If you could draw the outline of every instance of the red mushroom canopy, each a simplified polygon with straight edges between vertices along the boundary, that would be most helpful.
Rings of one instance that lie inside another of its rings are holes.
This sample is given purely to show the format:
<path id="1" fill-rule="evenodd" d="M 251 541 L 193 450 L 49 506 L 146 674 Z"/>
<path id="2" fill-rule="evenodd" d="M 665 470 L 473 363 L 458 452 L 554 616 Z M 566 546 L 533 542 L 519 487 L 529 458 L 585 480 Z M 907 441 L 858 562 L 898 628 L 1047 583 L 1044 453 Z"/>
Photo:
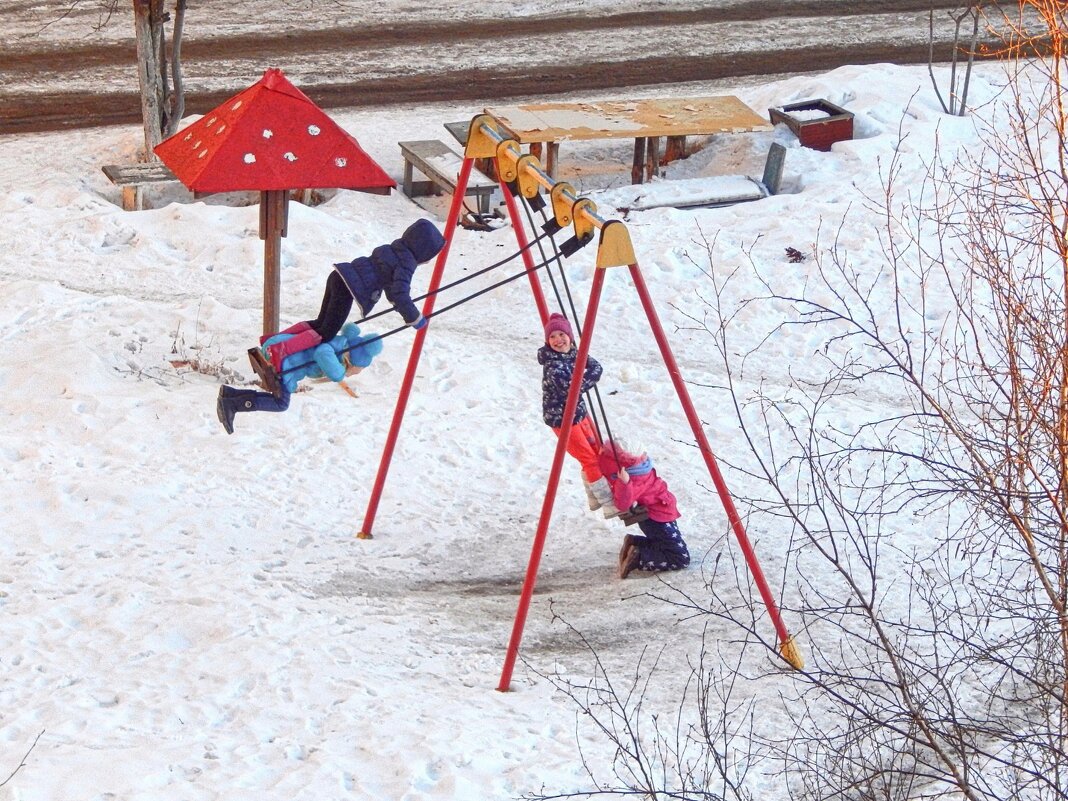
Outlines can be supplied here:
<path id="1" fill-rule="evenodd" d="M 262 79 L 156 146 L 155 152 L 190 191 L 205 192 L 331 188 L 371 189 L 396 187 L 395 182 L 366 154 L 355 139 L 343 130 L 277 69 L 267 69 Z"/>

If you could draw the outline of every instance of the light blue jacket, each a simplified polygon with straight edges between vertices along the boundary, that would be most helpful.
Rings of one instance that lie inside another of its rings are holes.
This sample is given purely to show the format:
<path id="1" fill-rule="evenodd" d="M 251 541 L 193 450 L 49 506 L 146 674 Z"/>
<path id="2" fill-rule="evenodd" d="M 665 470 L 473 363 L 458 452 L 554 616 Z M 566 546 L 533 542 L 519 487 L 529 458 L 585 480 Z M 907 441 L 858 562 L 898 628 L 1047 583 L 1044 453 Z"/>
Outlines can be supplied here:
<path id="1" fill-rule="evenodd" d="M 299 381 L 304 378 L 328 378 L 339 383 L 345 376 L 346 368 L 342 358 L 347 351 L 351 365 L 363 368 L 368 367 L 383 348 L 381 339 L 361 335 L 359 327 L 348 322 L 330 342 L 322 343 L 315 347 L 293 353 L 283 360 L 281 379 L 287 392 L 295 392 Z M 292 334 L 277 334 L 264 341 L 262 346 L 265 352 L 267 347 L 290 338 Z"/>

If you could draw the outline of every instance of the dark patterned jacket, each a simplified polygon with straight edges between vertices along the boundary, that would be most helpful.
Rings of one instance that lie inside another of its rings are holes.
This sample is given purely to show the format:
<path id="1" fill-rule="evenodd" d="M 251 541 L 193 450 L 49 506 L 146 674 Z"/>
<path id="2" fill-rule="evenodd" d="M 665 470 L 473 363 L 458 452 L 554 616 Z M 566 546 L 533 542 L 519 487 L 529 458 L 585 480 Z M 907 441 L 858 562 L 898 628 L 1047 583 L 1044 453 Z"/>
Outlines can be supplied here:
<path id="1" fill-rule="evenodd" d="M 543 367 L 542 389 L 543 393 L 543 419 L 546 424 L 554 428 L 560 428 L 563 423 L 563 414 L 572 378 L 577 351 L 574 346 L 566 353 L 558 353 L 547 345 L 538 349 L 538 361 Z M 582 384 L 582 393 L 592 389 L 602 375 L 601 365 L 592 357 L 588 357 Z M 587 417 L 588 412 L 581 395 L 580 395 L 573 423 L 577 423 Z"/>

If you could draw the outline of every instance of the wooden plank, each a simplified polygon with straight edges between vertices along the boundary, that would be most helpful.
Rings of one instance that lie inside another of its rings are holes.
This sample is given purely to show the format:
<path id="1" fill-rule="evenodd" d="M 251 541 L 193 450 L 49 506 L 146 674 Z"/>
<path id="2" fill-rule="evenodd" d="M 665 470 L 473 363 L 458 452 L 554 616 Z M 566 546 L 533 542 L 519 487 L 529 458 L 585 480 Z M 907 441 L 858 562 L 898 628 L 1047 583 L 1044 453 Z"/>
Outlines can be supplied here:
<path id="1" fill-rule="evenodd" d="M 769 194 L 774 195 L 779 193 L 783 173 L 786 150 L 782 144 L 773 142 L 769 149 L 762 178 L 762 183 Z"/>
<path id="2" fill-rule="evenodd" d="M 437 140 L 415 140 L 398 143 L 405 163 L 403 189 L 407 196 L 413 198 L 430 194 L 439 187 L 451 193 L 455 192 L 463 158 L 444 143 Z M 471 170 L 464 196 L 476 196 L 480 213 L 489 213 L 490 199 L 499 184 L 480 172 Z M 429 178 L 428 182 L 414 181 L 413 168 L 417 169 Z"/>
<path id="3" fill-rule="evenodd" d="M 449 132 L 465 150 L 470 129 L 470 121 L 465 120 L 456 122 L 444 123 L 443 125 Z M 474 166 L 479 172 L 495 183 L 496 183 L 496 172 L 495 159 L 491 158 L 480 158 L 475 159 Z"/>
<path id="4" fill-rule="evenodd" d="M 122 165 L 106 165 L 101 168 L 104 173 L 112 183 L 118 186 L 123 186 L 172 181 L 178 181 L 177 177 L 163 162 L 148 162 Z"/>
<path id="5" fill-rule="evenodd" d="M 786 149 L 780 143 L 772 143 L 767 156 L 762 180 L 743 175 L 726 175 L 658 182 L 641 186 L 620 187 L 595 193 L 594 198 L 599 206 L 612 206 L 618 209 L 641 210 L 668 207 L 683 209 L 718 207 L 759 200 L 778 193 L 783 170 Z"/>
<path id="6" fill-rule="evenodd" d="M 599 206 L 611 206 L 639 211 L 667 207 L 680 208 L 716 207 L 759 200 L 769 195 L 756 179 L 735 175 L 681 180 L 606 191 L 595 196 Z"/>
<path id="7" fill-rule="evenodd" d="M 121 196 L 122 208 L 127 211 L 140 211 L 143 207 L 143 195 L 142 186 L 146 184 L 177 181 L 175 174 L 160 161 L 121 165 L 104 165 L 101 170 L 112 183 L 121 188 Z"/>
<path id="8" fill-rule="evenodd" d="M 457 141 L 462 146 L 466 147 L 468 137 L 470 129 L 470 120 L 446 123 L 442 124 Z"/>
<path id="9" fill-rule="evenodd" d="M 456 153 L 444 143 L 437 140 L 417 140 L 398 143 L 406 160 L 413 164 L 429 178 L 441 181 L 449 191 L 455 190 L 457 178 L 463 162 L 463 157 Z M 472 172 L 468 182 L 468 189 L 494 189 L 498 186 L 496 182 L 479 173 Z"/>

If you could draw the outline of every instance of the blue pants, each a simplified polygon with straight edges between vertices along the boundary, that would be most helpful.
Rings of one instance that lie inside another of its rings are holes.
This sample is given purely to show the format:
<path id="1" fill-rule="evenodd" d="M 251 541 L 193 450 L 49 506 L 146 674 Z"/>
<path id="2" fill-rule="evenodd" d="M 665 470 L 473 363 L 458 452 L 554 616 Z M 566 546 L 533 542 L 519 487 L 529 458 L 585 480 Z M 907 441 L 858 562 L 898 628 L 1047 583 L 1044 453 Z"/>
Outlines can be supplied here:
<path id="1" fill-rule="evenodd" d="M 281 396 L 276 398 L 273 394 L 254 390 L 237 390 L 226 386 L 225 396 L 228 404 L 231 404 L 233 409 L 238 412 L 264 411 L 269 412 L 283 412 L 287 410 L 290 404 L 291 395 L 283 386 Z"/>
<path id="2" fill-rule="evenodd" d="M 644 541 L 637 541 L 640 556 L 639 569 L 652 571 L 681 569 L 690 563 L 690 555 L 676 522 L 659 522 L 648 519 L 637 524 L 645 536 Z"/>

